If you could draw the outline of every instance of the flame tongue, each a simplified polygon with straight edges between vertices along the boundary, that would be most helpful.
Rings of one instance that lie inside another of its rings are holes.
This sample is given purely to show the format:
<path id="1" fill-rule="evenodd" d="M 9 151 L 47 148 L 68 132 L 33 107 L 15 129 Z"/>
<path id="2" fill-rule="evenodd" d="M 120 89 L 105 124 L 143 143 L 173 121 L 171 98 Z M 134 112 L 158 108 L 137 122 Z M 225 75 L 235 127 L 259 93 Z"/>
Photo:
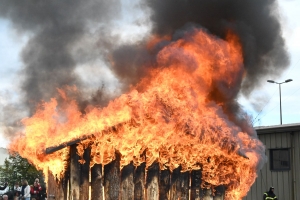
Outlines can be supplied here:
<path id="1" fill-rule="evenodd" d="M 65 97 L 67 104 L 59 107 L 55 99 L 48 103 L 33 116 L 22 121 L 26 127 L 26 136 L 15 142 L 11 147 L 19 152 L 45 171 L 54 162 L 60 163 L 56 169 L 50 169 L 55 175 L 63 172 L 65 166 L 63 161 L 67 158 L 67 149 L 45 156 L 42 151 L 49 146 L 53 146 L 53 140 L 59 144 L 86 135 L 93 135 L 92 139 L 88 139 L 81 143 L 78 148 L 80 155 L 88 143 L 92 145 L 92 163 L 106 164 L 113 160 L 117 150 L 121 155 L 121 168 L 133 161 L 136 166 L 145 161 L 147 166 L 158 160 L 162 169 L 168 167 L 171 171 L 181 165 L 183 170 L 201 169 L 203 182 L 214 185 L 224 185 L 228 186 L 227 199 L 241 199 L 246 194 L 256 177 L 256 167 L 261 159 L 260 154 L 264 149 L 263 145 L 255 138 L 249 134 L 241 131 L 241 129 L 228 119 L 222 108 L 225 102 L 213 100 L 218 99 L 230 100 L 235 96 L 242 79 L 243 69 L 241 50 L 236 38 L 231 35 L 227 42 L 216 38 L 200 30 L 194 30 L 183 38 L 171 43 L 160 51 L 157 55 L 157 67 L 152 70 L 149 76 L 145 78 L 134 88 L 129 92 L 110 102 L 108 106 L 102 109 L 94 108 L 89 108 L 84 116 L 79 112 L 76 102 Z M 246 159 L 240 156 L 241 152 L 251 159 Z M 21 139 L 24 143 L 18 143 Z"/>

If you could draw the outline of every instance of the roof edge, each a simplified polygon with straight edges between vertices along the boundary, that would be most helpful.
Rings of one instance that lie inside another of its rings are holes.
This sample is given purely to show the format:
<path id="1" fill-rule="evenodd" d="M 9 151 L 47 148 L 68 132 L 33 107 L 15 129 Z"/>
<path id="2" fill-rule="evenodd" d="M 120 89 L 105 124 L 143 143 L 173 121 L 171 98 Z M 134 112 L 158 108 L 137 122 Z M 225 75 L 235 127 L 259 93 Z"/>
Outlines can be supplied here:
<path id="1" fill-rule="evenodd" d="M 300 133 L 300 123 L 294 123 L 292 124 L 275 125 L 271 126 L 264 126 L 254 127 L 258 135 L 262 134 L 279 133 L 288 132 L 292 132 L 299 131 Z"/>

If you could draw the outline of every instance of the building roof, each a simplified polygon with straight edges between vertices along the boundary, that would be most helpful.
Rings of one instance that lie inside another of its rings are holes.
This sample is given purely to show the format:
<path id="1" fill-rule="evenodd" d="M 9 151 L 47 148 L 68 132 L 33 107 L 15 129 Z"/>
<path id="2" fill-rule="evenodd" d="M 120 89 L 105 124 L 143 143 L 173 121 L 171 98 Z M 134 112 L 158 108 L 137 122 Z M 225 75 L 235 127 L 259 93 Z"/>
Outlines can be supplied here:
<path id="1" fill-rule="evenodd" d="M 279 133 L 288 132 L 300 132 L 300 123 L 295 123 L 291 124 L 276 125 L 270 126 L 264 126 L 254 127 L 257 132 L 258 135 L 263 134 Z"/>

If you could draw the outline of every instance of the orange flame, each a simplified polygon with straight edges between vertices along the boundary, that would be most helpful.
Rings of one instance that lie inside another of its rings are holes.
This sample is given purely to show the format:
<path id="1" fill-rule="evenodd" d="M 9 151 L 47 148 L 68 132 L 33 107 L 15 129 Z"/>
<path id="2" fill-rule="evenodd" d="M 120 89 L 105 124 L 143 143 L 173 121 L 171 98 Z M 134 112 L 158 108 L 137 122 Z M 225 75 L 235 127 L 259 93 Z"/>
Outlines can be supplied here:
<path id="1" fill-rule="evenodd" d="M 227 185 L 226 199 L 242 199 L 246 194 L 255 180 L 258 163 L 263 159 L 264 146 L 257 138 L 255 134 L 242 132 L 240 127 L 230 120 L 222 108 L 222 101 L 214 102 L 211 94 L 215 87 L 220 87 L 220 91 L 225 96 L 229 93 L 239 88 L 244 71 L 240 45 L 236 36 L 229 34 L 227 41 L 222 40 L 208 34 L 201 30 L 194 30 L 181 39 L 171 42 L 157 54 L 157 64 L 141 82 L 129 92 L 110 102 L 108 106 L 104 108 L 89 107 L 84 115 L 79 110 L 77 103 L 73 100 L 68 98 L 62 90 L 59 91 L 67 103 L 59 106 L 57 100 L 52 98 L 50 102 L 44 102 L 32 117 L 24 119 L 25 133 L 24 137 L 18 138 L 11 145 L 11 149 L 19 152 L 22 156 L 27 158 L 39 168 L 47 171 L 49 165 L 52 173 L 60 178 L 63 174 L 69 150 L 66 148 L 49 155 L 44 154 L 45 148 L 56 145 L 85 136 L 91 137 L 78 145 L 78 154 L 82 155 L 88 143 L 92 148 L 91 166 L 96 163 L 105 165 L 115 159 L 115 152 L 118 151 L 121 155 L 121 168 L 133 161 L 136 167 L 145 161 L 148 168 L 153 162 L 158 161 L 162 169 L 167 168 L 171 170 L 181 166 L 183 171 L 201 169 L 203 183 L 214 185 Z M 152 42 L 149 48 L 153 47 Z"/>

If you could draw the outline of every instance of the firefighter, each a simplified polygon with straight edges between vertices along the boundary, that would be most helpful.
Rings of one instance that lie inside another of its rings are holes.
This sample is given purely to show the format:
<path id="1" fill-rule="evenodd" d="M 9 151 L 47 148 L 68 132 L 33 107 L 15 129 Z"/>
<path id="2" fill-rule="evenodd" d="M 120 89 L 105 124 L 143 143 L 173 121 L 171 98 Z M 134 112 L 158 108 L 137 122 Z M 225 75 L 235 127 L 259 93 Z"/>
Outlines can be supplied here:
<path id="1" fill-rule="evenodd" d="M 274 187 L 270 187 L 269 191 L 264 193 L 263 198 L 263 200 L 278 200 L 278 199 L 275 194 L 274 191 Z"/>

